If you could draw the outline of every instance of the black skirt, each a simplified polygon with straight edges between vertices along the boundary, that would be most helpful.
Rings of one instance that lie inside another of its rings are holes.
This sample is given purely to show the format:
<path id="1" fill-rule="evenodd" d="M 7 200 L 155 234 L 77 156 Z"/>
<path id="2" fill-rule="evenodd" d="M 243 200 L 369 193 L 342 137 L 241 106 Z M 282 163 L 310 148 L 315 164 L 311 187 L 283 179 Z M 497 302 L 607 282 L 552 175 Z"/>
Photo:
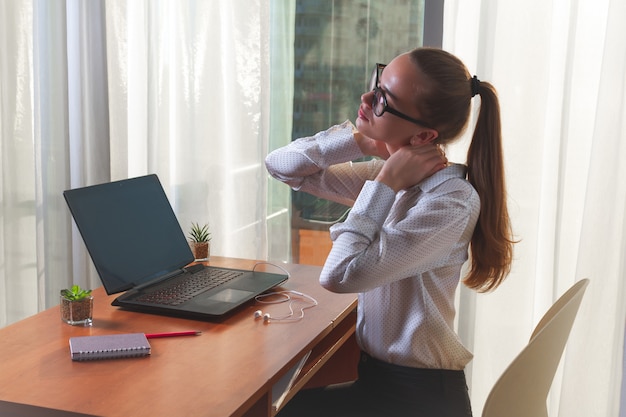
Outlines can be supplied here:
<path id="1" fill-rule="evenodd" d="M 472 413 L 464 371 L 436 369 L 425 369 L 400 366 L 387 363 L 373 358 L 362 352 L 358 369 L 358 380 L 353 383 L 336 385 L 318 389 L 304 390 L 297 394 L 278 415 L 278 417 L 306 417 L 313 416 L 336 417 L 471 417 Z"/>

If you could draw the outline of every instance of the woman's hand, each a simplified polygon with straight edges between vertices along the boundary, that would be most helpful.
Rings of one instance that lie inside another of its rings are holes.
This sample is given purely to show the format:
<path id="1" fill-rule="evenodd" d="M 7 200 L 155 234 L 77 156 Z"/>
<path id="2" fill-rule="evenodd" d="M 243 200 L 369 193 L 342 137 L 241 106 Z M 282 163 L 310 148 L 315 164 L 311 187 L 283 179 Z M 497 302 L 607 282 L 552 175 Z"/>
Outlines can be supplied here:
<path id="1" fill-rule="evenodd" d="M 372 156 L 379 157 L 386 160 L 390 155 L 390 154 L 385 143 L 383 142 L 372 139 L 356 131 L 354 134 L 354 138 L 361 150 L 364 155 L 368 156 Z"/>
<path id="2" fill-rule="evenodd" d="M 438 145 L 430 144 L 410 145 L 402 147 L 391 155 L 386 161 L 378 175 L 376 180 L 385 184 L 397 192 L 413 186 L 447 166 L 447 159 L 444 153 Z"/>

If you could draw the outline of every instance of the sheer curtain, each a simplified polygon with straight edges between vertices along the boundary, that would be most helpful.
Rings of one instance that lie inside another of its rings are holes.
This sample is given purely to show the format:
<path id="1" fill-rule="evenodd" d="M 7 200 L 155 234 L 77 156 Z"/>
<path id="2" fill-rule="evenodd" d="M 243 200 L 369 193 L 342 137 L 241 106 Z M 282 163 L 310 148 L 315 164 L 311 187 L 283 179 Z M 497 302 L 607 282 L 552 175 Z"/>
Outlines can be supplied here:
<path id="1" fill-rule="evenodd" d="M 270 2 L 192 1 L 174 2 L 106 1 L 107 45 L 111 138 L 111 172 L 113 180 L 155 171 L 169 192 L 169 198 L 184 229 L 192 222 L 210 222 L 213 254 L 266 260 L 269 255 L 267 241 L 267 176 L 263 161 L 269 147 L 270 115 Z M 287 124 L 287 115 L 281 120 L 271 122 Z"/>
<path id="2" fill-rule="evenodd" d="M 461 332 L 476 355 L 470 370 L 470 383 L 475 415 L 480 415 L 487 393 L 499 375 L 526 343 L 534 326 L 553 301 L 577 280 L 588 276 L 591 280 L 549 399 L 549 415 L 567 417 L 618 416 L 626 297 L 625 283 L 626 223 L 626 106 L 626 29 L 623 24 L 626 6 L 622 0 L 603 0 L 504 2 L 492 0 L 449 0 L 445 2 L 444 47 L 462 58 L 472 72 L 482 79 L 492 81 L 499 91 L 502 109 L 510 208 L 515 233 L 520 242 L 516 247 L 513 272 L 502 287 L 492 294 L 476 295 L 464 290 L 461 295 Z M 462 157 L 467 140 L 451 151 Z"/>
<path id="3" fill-rule="evenodd" d="M 269 230 L 288 235 L 289 217 L 281 207 L 288 207 L 288 194 L 274 196 L 280 201 L 267 201 L 268 178 L 262 162 L 270 146 L 269 125 L 286 136 L 275 135 L 273 140 L 289 142 L 291 111 L 270 121 L 270 49 L 287 74 L 293 67 L 287 47 L 293 29 L 273 45 L 270 36 L 270 24 L 288 27 L 294 12 L 280 13 L 264 1 L 150 1 L 10 0 L 0 2 L 0 155 L 2 162 L 0 189 L 0 327 L 58 303 L 58 291 L 72 283 L 94 287 L 100 284 L 80 238 L 73 226 L 61 193 L 65 189 L 152 173 L 158 174 L 184 230 L 193 222 L 209 223 L 212 234 L 212 255 L 281 260 L 288 258 L 289 242 L 267 245 Z M 280 85 L 282 79 L 273 79 L 273 86 Z"/>

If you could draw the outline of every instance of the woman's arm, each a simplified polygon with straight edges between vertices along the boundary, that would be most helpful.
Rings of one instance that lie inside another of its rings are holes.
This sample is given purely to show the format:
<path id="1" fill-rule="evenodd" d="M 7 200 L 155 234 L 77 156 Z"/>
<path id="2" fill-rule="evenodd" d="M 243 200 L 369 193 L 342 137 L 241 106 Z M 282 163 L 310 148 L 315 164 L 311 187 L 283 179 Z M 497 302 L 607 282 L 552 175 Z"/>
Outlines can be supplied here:
<path id="1" fill-rule="evenodd" d="M 428 192 L 418 189 L 410 190 L 406 193 L 424 193 L 421 197 L 405 194 L 396 201 L 396 193 L 384 184 L 375 181 L 369 182 L 365 185 L 347 219 L 331 227 L 333 246 L 324 266 L 320 279 L 321 285 L 334 292 L 362 292 L 403 279 L 417 276 L 431 270 L 452 266 L 457 270 L 467 260 L 467 249 L 480 209 L 480 201 L 474 189 L 462 179 L 456 178 L 445 182 Z"/>
<path id="2" fill-rule="evenodd" d="M 288 145 L 272 152 L 268 155 L 265 162 L 269 173 L 275 178 L 289 185 L 295 190 L 304 191 L 317 196 L 352 206 L 365 181 L 375 178 L 383 161 L 349 162 L 365 156 L 354 137 L 353 126 L 349 121 L 332 127 L 311 137 L 302 138 L 292 142 Z"/>

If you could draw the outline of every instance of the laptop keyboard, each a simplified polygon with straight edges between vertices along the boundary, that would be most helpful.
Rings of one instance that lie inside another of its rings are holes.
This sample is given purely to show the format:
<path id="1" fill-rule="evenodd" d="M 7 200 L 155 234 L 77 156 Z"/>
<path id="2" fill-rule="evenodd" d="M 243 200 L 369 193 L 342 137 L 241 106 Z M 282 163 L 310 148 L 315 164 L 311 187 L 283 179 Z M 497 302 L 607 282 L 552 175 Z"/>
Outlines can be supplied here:
<path id="1" fill-rule="evenodd" d="M 225 283 L 244 274 L 238 271 L 205 268 L 191 275 L 185 275 L 180 277 L 180 279 L 174 279 L 164 284 L 167 286 L 159 286 L 149 293 L 143 293 L 134 300 L 148 303 L 175 306 L 179 305 L 191 299 L 195 296 Z"/>

